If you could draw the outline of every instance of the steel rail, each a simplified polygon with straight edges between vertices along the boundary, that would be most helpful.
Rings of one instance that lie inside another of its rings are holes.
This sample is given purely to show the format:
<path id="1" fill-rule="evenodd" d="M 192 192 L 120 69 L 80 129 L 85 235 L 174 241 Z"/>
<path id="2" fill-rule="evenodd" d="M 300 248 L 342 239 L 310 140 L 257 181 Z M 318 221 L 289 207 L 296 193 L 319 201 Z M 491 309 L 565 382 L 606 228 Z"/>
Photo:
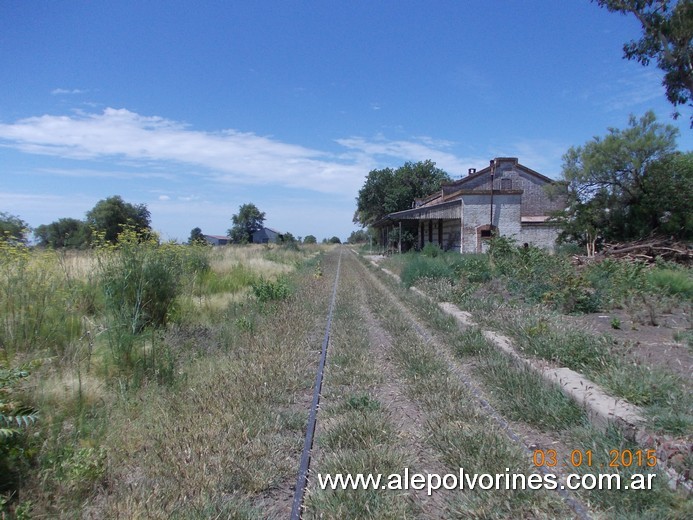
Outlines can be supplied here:
<path id="1" fill-rule="evenodd" d="M 303 504 L 303 500 L 308 480 L 308 473 L 309 469 L 317 419 L 318 406 L 319 406 L 324 369 L 326 363 L 327 351 L 334 308 L 340 272 L 342 256 L 342 248 L 340 245 L 340 250 L 338 262 L 332 294 L 328 312 L 327 320 L 315 382 L 312 402 L 308 419 L 305 440 L 300 462 L 299 471 L 296 484 L 292 507 L 291 520 L 300 520 L 302 514 Z"/>

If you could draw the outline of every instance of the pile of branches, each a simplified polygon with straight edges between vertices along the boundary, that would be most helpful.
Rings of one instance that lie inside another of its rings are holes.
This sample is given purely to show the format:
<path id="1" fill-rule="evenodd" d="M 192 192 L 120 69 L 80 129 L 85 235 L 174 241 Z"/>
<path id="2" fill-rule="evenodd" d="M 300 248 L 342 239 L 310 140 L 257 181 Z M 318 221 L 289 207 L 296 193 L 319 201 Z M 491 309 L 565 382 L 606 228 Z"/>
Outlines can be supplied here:
<path id="1" fill-rule="evenodd" d="M 658 258 L 687 265 L 693 264 L 693 245 L 675 241 L 672 239 L 658 237 L 654 238 L 649 238 L 633 242 L 612 244 L 606 244 L 600 255 L 604 257 L 653 262 Z"/>

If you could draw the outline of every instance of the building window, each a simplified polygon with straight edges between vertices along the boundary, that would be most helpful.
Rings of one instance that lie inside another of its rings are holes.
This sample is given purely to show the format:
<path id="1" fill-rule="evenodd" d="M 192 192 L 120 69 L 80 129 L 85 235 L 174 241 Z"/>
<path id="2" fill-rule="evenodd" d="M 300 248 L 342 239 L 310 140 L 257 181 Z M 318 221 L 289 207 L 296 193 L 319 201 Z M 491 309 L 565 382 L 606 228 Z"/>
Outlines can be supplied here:
<path id="1" fill-rule="evenodd" d="M 501 181 L 501 190 L 511 190 L 512 188 L 512 179 L 510 178 L 502 178 Z"/>
<path id="2" fill-rule="evenodd" d="M 483 238 L 491 238 L 492 236 L 492 230 L 490 229 L 482 229 L 480 232 L 480 237 Z"/>

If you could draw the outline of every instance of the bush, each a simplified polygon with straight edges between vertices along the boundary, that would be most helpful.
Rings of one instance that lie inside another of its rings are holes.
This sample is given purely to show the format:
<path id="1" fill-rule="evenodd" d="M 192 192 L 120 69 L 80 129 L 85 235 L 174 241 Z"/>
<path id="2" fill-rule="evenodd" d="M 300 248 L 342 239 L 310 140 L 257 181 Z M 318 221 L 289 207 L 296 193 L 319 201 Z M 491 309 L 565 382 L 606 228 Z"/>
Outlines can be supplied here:
<path id="1" fill-rule="evenodd" d="M 281 300 L 287 298 L 290 294 L 290 288 L 286 279 L 284 278 L 280 278 L 275 281 L 268 280 L 261 278 L 252 284 L 253 293 L 260 302 L 265 302 L 275 300 Z"/>
<path id="2" fill-rule="evenodd" d="M 453 264 L 453 268 L 458 277 L 465 278 L 468 282 L 475 283 L 483 283 L 492 280 L 492 273 L 491 266 L 488 255 L 484 254 L 466 254 L 460 256 L 458 260 Z"/>
<path id="3" fill-rule="evenodd" d="M 441 254 L 441 250 L 438 246 L 430 242 L 425 245 L 421 251 L 421 254 L 428 257 L 433 258 L 437 257 Z"/>
<path id="4" fill-rule="evenodd" d="M 652 286 L 649 282 L 646 275 L 647 264 L 639 262 L 630 262 L 607 259 L 601 262 L 589 265 L 584 275 L 599 296 L 605 306 L 612 307 L 625 305 L 634 294 L 652 292 Z"/>
<path id="5" fill-rule="evenodd" d="M 418 280 L 424 278 L 443 278 L 454 279 L 454 272 L 441 256 L 433 258 L 416 254 L 411 254 L 401 273 L 401 280 L 407 287 L 411 286 Z"/>
<path id="6" fill-rule="evenodd" d="M 512 240 L 505 237 L 496 237 L 491 240 L 489 255 L 493 269 L 493 274 L 504 276 L 509 292 L 521 296 L 526 302 L 547 304 L 566 312 L 594 312 L 599 309 L 601 302 L 599 294 L 592 288 L 590 281 L 581 274 L 575 272 L 567 257 L 553 254 L 533 246 L 518 248 Z"/>
<path id="7" fill-rule="evenodd" d="M 166 324 L 175 304 L 176 299 L 182 291 L 181 281 L 186 265 L 181 248 L 188 247 L 171 244 L 159 245 L 154 238 L 143 238 L 132 230 L 127 230 L 120 235 L 115 246 L 104 242 L 98 250 L 98 257 L 101 274 L 101 282 L 105 300 L 105 312 L 109 342 L 114 359 L 120 368 L 131 368 L 135 361 L 133 354 L 136 336 L 149 326 L 158 327 Z M 200 265 L 197 261 L 187 265 Z"/>
<path id="8" fill-rule="evenodd" d="M 693 277 L 689 271 L 669 269 L 657 267 L 651 270 L 647 275 L 648 282 L 664 293 L 673 296 L 679 296 L 686 299 L 693 299 Z"/>

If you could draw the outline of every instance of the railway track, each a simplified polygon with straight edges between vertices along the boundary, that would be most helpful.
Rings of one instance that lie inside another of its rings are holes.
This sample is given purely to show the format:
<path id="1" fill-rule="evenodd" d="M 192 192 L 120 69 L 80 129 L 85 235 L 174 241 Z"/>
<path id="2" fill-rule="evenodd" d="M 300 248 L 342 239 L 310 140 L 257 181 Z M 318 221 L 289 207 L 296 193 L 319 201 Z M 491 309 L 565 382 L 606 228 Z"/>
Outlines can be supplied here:
<path id="1" fill-rule="evenodd" d="M 383 282 L 360 262 L 354 253 L 342 247 L 339 251 L 339 256 L 330 300 L 320 356 L 313 388 L 313 395 L 293 498 L 291 518 L 295 520 L 302 518 L 305 511 L 304 503 L 309 482 L 310 468 L 318 421 L 318 413 L 323 387 L 323 382 L 328 362 L 328 348 L 330 344 L 331 332 L 337 301 L 338 290 L 342 290 L 350 294 L 360 292 L 364 295 L 369 292 L 377 293 L 384 303 L 407 320 L 422 344 L 447 366 L 446 370 L 456 378 L 460 386 L 464 386 L 474 401 L 474 405 L 498 430 L 503 432 L 511 443 L 523 450 L 530 460 L 534 446 L 518 432 L 514 431 L 510 424 L 496 411 L 473 381 L 455 367 L 450 355 L 438 342 L 433 334 L 413 316 L 411 312 Z M 571 516 L 582 520 L 590 518 L 587 508 L 572 494 L 557 487 L 557 493 L 563 503 L 571 512 Z M 343 256 L 348 264 L 350 288 L 340 288 L 340 274 L 342 270 Z M 443 514 L 440 504 L 434 504 L 437 510 L 435 515 L 420 509 L 420 515 L 427 518 L 435 518 Z M 371 317 L 363 321 L 370 327 L 379 326 L 372 316 L 378 314 L 368 309 L 362 309 L 363 313 L 370 313 Z"/>

